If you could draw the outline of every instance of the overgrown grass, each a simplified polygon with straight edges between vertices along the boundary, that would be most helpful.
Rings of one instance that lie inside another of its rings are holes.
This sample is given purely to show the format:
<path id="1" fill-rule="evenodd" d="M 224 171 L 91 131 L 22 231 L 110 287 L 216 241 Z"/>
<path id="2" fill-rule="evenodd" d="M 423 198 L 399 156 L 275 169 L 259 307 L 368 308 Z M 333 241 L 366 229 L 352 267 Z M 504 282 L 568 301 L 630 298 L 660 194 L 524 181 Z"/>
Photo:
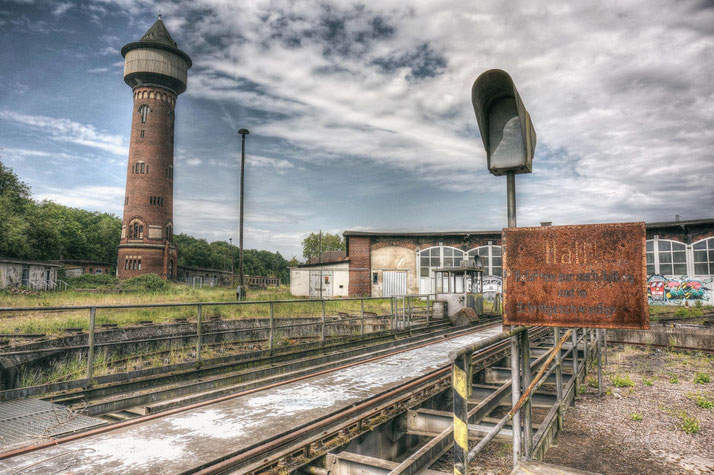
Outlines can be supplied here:
<path id="1" fill-rule="evenodd" d="M 693 323 L 697 323 L 702 316 L 713 311 L 714 311 L 714 306 L 703 306 L 699 301 L 695 305 L 686 307 L 682 306 L 653 305 L 649 306 L 650 317 L 651 321 L 656 322 L 665 319 L 674 317 L 684 319 L 691 319 Z"/>
<path id="2" fill-rule="evenodd" d="M 699 432 L 701 428 L 701 424 L 699 420 L 694 416 L 690 416 L 684 411 L 680 411 L 678 415 L 680 419 L 681 423 L 681 427 L 684 432 L 690 434 L 695 434 Z"/>
<path id="3" fill-rule="evenodd" d="M 235 291 L 230 288 L 193 288 L 160 280 L 165 290 L 155 291 L 142 290 L 124 294 L 110 293 L 87 293 L 74 291 L 41 293 L 30 295 L 10 295 L 0 293 L 0 307 L 33 307 L 129 305 L 217 302 L 235 302 Z M 251 304 L 250 301 L 289 300 L 302 300 L 298 302 L 278 303 L 274 305 L 275 318 L 320 316 L 322 312 L 321 302 L 293 297 L 286 286 L 277 289 L 248 291 L 248 302 L 238 305 L 205 305 L 202 309 L 202 318 L 219 317 L 223 319 L 266 318 L 270 315 L 269 304 Z M 89 324 L 89 310 L 67 310 L 40 312 L 0 312 L 0 333 L 41 333 L 53 335 L 61 334 L 68 328 L 78 328 L 87 332 Z M 122 326 L 137 324 L 143 321 L 166 323 L 178 318 L 197 320 L 197 306 L 162 308 L 96 309 L 96 325 L 111 324 Z M 353 316 L 360 315 L 360 301 L 333 300 L 325 303 L 325 314 L 333 316 L 339 313 L 347 313 Z M 368 313 L 387 314 L 391 312 L 389 299 L 364 301 L 364 310 Z M 427 302 L 414 300 L 414 307 L 424 308 Z M 152 287 L 153 279 L 148 278 L 141 285 Z M 129 285 L 137 285 L 135 281 Z"/>
<path id="4" fill-rule="evenodd" d="M 689 394 L 688 397 L 694 400 L 695 404 L 699 407 L 705 409 L 714 409 L 714 396 L 698 394 Z"/>
<path id="5" fill-rule="evenodd" d="M 634 387 L 635 383 L 631 379 L 629 375 L 622 376 L 618 374 L 613 377 L 611 381 L 614 386 L 619 388 L 630 387 Z"/>
<path id="6" fill-rule="evenodd" d="M 694 377 L 693 381 L 695 385 L 696 384 L 707 384 L 711 382 L 711 380 L 710 376 L 706 373 L 697 373 Z"/>

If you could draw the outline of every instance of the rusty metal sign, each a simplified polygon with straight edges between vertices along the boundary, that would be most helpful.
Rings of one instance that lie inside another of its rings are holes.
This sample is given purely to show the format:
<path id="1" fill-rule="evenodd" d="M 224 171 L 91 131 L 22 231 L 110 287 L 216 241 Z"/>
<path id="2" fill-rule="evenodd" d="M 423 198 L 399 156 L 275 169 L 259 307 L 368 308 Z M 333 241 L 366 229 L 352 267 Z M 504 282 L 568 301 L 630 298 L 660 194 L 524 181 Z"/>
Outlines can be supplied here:
<path id="1" fill-rule="evenodd" d="M 646 282 L 645 223 L 618 223 L 574 226 L 548 226 L 533 228 L 508 228 L 503 230 L 504 290 L 504 325 L 538 325 L 570 327 L 649 329 L 649 309 L 647 303 Z"/>

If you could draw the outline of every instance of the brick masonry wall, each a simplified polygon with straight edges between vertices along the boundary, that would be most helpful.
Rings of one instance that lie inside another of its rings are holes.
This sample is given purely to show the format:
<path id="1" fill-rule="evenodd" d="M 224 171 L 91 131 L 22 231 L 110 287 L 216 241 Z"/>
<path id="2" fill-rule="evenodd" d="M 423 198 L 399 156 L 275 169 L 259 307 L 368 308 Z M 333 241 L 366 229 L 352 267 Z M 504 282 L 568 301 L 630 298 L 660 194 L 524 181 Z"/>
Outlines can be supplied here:
<path id="1" fill-rule="evenodd" d="M 173 276 L 176 275 L 175 247 L 172 254 L 166 247 L 168 225 L 173 231 L 173 159 L 174 111 L 176 96 L 167 90 L 159 87 L 138 87 L 133 90 L 134 96 L 131 133 L 121 238 L 117 265 L 118 277 L 123 278 L 150 273 L 167 276 L 170 258 L 173 253 Z M 137 256 L 142 258 L 142 270 L 125 270 L 124 262 L 127 256 Z M 143 236 L 129 238 L 129 229 L 135 221 L 143 226 Z M 143 123 L 140 109 L 144 104 L 150 109 Z M 165 246 L 160 250 L 142 247 L 141 244 L 155 244 Z M 144 162 L 144 173 L 137 173 L 135 165 L 140 162 Z"/>
<path id="2" fill-rule="evenodd" d="M 367 296 L 371 295 L 371 282 L 370 278 L 371 258 L 371 237 L 349 237 L 348 239 L 348 244 L 350 264 L 349 275 L 349 296 Z"/>
<path id="3" fill-rule="evenodd" d="M 705 238 L 714 237 L 714 226 L 706 224 L 704 225 L 696 225 L 672 226 L 664 228 L 647 229 L 646 233 L 647 239 L 653 239 L 656 234 L 661 239 L 673 240 L 687 244 L 693 243 Z"/>
<path id="4" fill-rule="evenodd" d="M 427 236 L 421 237 L 378 237 L 372 238 L 371 250 L 375 250 L 383 247 L 392 246 L 399 246 L 408 248 L 416 251 L 439 245 L 440 242 L 445 246 L 455 247 L 464 251 L 467 251 L 480 246 L 488 245 L 489 241 L 494 245 L 501 246 L 501 233 L 491 235 L 469 237 L 457 236 L 431 237 Z"/>

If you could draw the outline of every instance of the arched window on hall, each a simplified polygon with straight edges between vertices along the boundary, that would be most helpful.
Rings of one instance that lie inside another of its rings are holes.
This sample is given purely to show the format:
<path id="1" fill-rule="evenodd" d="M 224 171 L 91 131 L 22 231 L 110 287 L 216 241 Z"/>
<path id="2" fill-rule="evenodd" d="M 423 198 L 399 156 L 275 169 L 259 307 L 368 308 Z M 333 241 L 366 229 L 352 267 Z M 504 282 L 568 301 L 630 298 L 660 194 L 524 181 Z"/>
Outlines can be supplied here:
<path id="1" fill-rule="evenodd" d="M 685 275 L 688 273 L 687 268 L 687 246 L 683 243 L 670 240 L 660 239 L 646 240 L 646 251 L 647 275 Z"/>
<path id="2" fill-rule="evenodd" d="M 171 259 L 169 260 L 168 269 L 168 278 L 173 279 L 174 265 L 173 259 Z"/>
<path id="3" fill-rule="evenodd" d="M 435 277 L 434 273 L 434 269 L 445 267 L 459 267 L 464 257 L 464 252 L 459 249 L 447 246 L 434 246 L 417 252 L 417 257 L 420 293 L 424 294 L 433 293 L 438 286 L 434 281 Z"/>
<path id="4" fill-rule="evenodd" d="M 482 263 L 486 270 L 485 274 L 488 276 L 502 276 L 502 265 L 501 246 L 490 244 L 469 250 L 467 255 L 470 257 L 477 255 L 481 257 Z"/>
<path id="5" fill-rule="evenodd" d="M 149 106 L 145 104 L 140 106 L 138 110 L 140 114 L 141 118 L 141 122 L 144 123 L 146 122 L 146 119 L 150 110 Z"/>
<path id="6" fill-rule="evenodd" d="M 709 238 L 696 242 L 692 245 L 693 251 L 694 274 L 698 276 L 709 275 L 714 274 L 714 238 Z"/>

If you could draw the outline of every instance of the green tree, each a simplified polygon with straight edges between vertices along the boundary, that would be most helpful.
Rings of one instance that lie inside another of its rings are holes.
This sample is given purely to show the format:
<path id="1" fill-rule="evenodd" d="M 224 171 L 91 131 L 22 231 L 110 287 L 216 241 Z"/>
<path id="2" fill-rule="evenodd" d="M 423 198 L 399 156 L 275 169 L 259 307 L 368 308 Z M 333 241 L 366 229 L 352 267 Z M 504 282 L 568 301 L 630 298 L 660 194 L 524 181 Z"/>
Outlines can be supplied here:
<path id="1" fill-rule="evenodd" d="M 322 233 L 321 244 L 320 241 L 320 233 L 312 233 L 302 241 L 303 251 L 303 256 L 307 259 L 320 256 L 324 251 L 345 251 L 345 243 L 341 235 L 338 234 Z"/>

